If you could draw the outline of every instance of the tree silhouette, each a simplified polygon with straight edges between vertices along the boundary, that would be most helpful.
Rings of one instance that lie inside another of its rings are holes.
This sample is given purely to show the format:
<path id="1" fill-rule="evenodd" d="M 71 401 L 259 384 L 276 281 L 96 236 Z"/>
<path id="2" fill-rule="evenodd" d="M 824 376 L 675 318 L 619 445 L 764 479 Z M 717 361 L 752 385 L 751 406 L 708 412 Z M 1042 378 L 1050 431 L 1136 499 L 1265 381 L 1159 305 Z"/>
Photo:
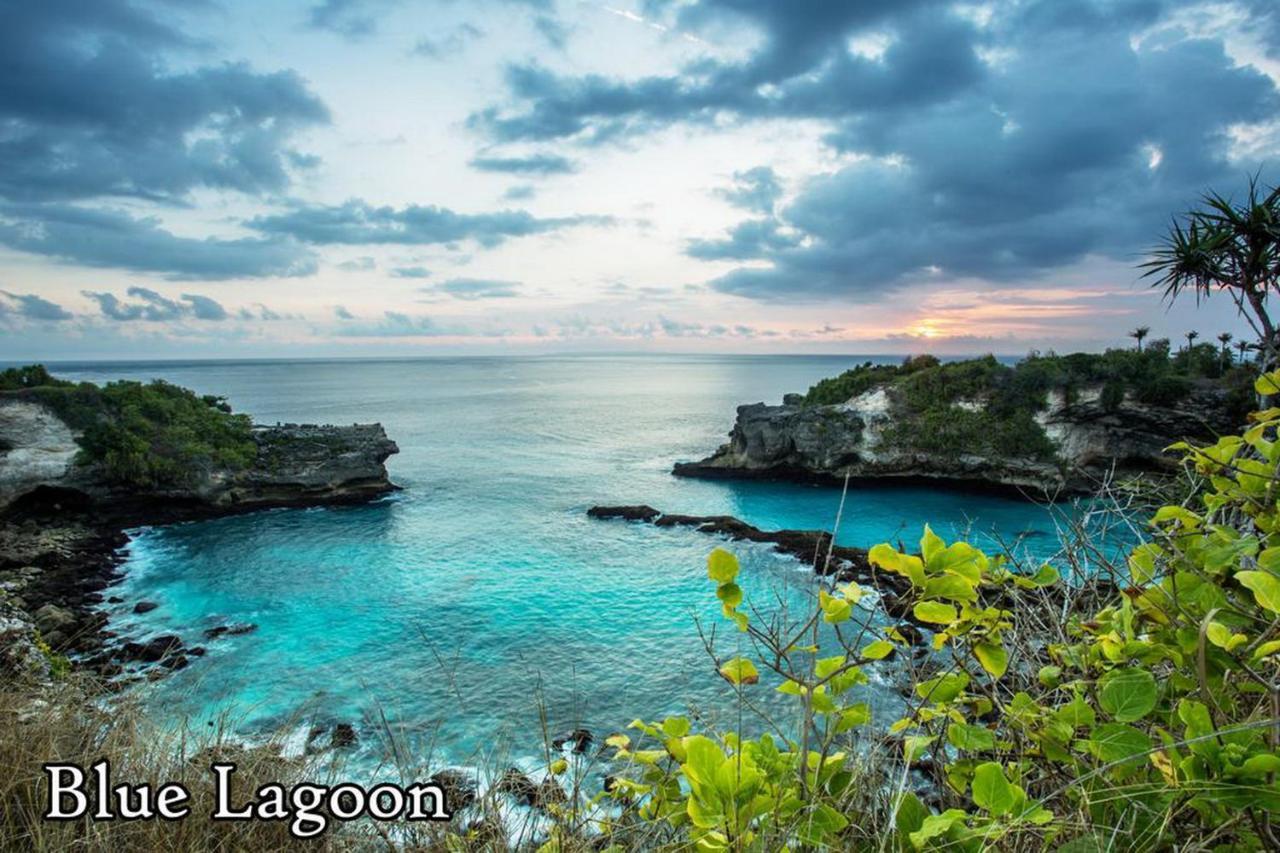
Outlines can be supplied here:
<path id="1" fill-rule="evenodd" d="M 1145 337 L 1149 334 L 1151 328 L 1144 326 L 1140 326 L 1128 333 L 1130 337 L 1134 338 L 1137 342 L 1137 351 L 1142 352 L 1142 343 Z"/>
<path id="2" fill-rule="evenodd" d="M 1187 290 L 1193 292 L 1198 300 L 1215 292 L 1227 292 L 1258 335 L 1267 368 L 1274 363 L 1277 345 L 1277 331 L 1266 305 L 1268 295 L 1280 293 L 1280 187 L 1263 190 L 1256 175 L 1250 179 L 1245 200 L 1239 204 L 1213 191 L 1201 197 L 1201 208 L 1187 212 L 1181 220 L 1175 219 L 1167 235 L 1141 266 L 1147 270 L 1144 275 L 1157 278 L 1152 286 L 1163 288 L 1166 299 L 1172 301 Z"/>
<path id="3" fill-rule="evenodd" d="M 1190 353 L 1194 345 L 1194 341 L 1199 337 L 1199 333 L 1194 330 L 1187 332 L 1185 336 L 1187 341 L 1187 352 Z"/>

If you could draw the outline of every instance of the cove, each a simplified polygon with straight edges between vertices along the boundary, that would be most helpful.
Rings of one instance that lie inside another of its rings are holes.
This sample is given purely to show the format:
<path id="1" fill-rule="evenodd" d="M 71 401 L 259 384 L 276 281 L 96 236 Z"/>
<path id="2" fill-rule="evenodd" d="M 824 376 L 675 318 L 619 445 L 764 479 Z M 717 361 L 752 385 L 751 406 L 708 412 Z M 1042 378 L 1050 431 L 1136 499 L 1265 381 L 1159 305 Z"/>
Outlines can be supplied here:
<path id="1" fill-rule="evenodd" d="M 732 712 L 731 691 L 715 674 L 698 638 L 696 619 L 715 622 L 719 608 L 705 575 L 705 558 L 717 541 L 694 531 L 592 521 L 584 511 L 593 504 L 649 504 L 670 512 L 732 515 L 761 528 L 831 529 L 839 502 L 839 489 L 768 482 L 698 481 L 670 476 L 674 461 L 697 458 L 724 439 L 738 404 L 802 390 L 863 357 L 661 357 L 423 359 L 408 361 L 256 362 L 59 366 L 64 375 L 97 381 L 158 376 L 205 393 L 220 393 L 261 422 L 382 422 L 402 450 L 388 465 L 404 492 L 370 505 L 316 510 L 285 510 L 135 531 L 125 578 L 111 593 L 123 600 L 106 611 L 122 637 L 175 633 L 206 646 L 207 654 L 185 669 L 140 690 L 157 715 L 196 727 L 227 714 L 245 731 L 296 730 L 351 722 L 359 734 L 354 755 L 375 761 L 386 748 L 384 728 L 436 763 L 467 764 L 493 752 L 516 760 L 538 754 L 540 712 L 553 733 L 584 727 L 602 735 L 638 718 L 693 712 L 714 723 Z M 949 540 L 969 529 L 978 542 L 995 535 L 1030 548 L 1053 541 L 1050 509 L 1006 498 L 917 486 L 854 489 L 847 498 L 838 540 L 856 546 L 918 539 L 925 521 Z M 813 590 L 804 566 L 761 545 L 734 543 L 748 600 L 801 604 Z M 232 623 L 258 625 L 254 632 L 201 639 L 204 630 Z M 864 688 L 873 703 L 891 698 L 889 685 L 873 683 Z M 131 612 L 140 599 L 159 603 L 150 613 Z"/>

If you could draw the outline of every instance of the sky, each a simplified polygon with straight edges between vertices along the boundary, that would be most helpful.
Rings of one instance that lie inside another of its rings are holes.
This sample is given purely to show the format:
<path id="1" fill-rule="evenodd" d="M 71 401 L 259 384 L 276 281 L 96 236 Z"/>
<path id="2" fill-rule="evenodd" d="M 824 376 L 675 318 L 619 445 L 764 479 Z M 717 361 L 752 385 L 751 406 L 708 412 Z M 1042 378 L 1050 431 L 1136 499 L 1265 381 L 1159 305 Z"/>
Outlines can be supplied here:
<path id="1" fill-rule="evenodd" d="M 1208 189 L 1239 196 L 1251 175 L 1280 183 L 1280 9 L 1270 0 L 1200 3 L 1165 0 L 849 0 L 0 0 L 0 359 L 288 357 L 590 352 L 675 352 L 1015 354 L 1132 345 L 1125 333 L 1142 324 L 1156 337 L 1248 332 L 1228 298 L 1164 303 L 1137 268 L 1171 221 Z"/>

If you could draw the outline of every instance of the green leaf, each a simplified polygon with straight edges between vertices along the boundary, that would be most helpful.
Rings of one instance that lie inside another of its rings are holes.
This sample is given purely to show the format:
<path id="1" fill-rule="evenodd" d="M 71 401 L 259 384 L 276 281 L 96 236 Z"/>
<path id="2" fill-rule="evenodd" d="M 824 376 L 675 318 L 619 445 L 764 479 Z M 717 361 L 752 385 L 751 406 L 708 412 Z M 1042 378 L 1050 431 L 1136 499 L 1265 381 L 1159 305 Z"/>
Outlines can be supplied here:
<path id="1" fill-rule="evenodd" d="M 1243 585 L 1252 591 L 1258 604 L 1273 613 L 1280 613 L 1280 579 L 1270 573 L 1261 571 L 1242 571 L 1236 573 L 1234 577 Z"/>
<path id="2" fill-rule="evenodd" d="M 1132 667 L 1111 670 L 1099 681 L 1099 703 L 1103 711 L 1119 722 L 1131 722 L 1143 718 L 1155 707 L 1158 693 L 1154 676 L 1146 670 Z"/>
<path id="3" fill-rule="evenodd" d="M 688 734 L 691 728 L 690 722 L 687 718 L 680 716 L 666 718 L 662 724 L 662 730 L 667 736 L 675 738 L 682 738 Z"/>
<path id="4" fill-rule="evenodd" d="M 904 755 L 904 760 L 909 764 L 918 759 L 924 752 L 936 739 L 935 737 L 922 735 L 910 735 L 905 738 L 903 743 Z"/>
<path id="5" fill-rule="evenodd" d="M 996 679 L 1002 677 L 1007 670 L 1008 662 L 1008 654 L 1002 645 L 987 643 L 979 643 L 974 648 L 975 655 L 985 670 Z"/>
<path id="6" fill-rule="evenodd" d="M 871 717 L 870 706 L 866 703 L 857 703 L 846 708 L 842 711 L 836 725 L 836 732 L 841 733 L 858 726 L 864 725 L 870 721 Z"/>
<path id="7" fill-rule="evenodd" d="M 957 621 L 958 613 L 955 607 L 939 602 L 923 601 L 916 604 L 913 609 L 913 614 L 917 620 L 936 624 L 949 625 Z"/>
<path id="8" fill-rule="evenodd" d="M 1016 788 L 1007 779 L 1000 764 L 995 762 L 986 762 L 975 767 L 972 788 L 972 797 L 975 804 L 997 817 L 1007 814 L 1013 809 L 1018 800 Z"/>
<path id="9" fill-rule="evenodd" d="M 849 601 L 841 597 L 831 595 L 823 590 L 819 590 L 819 604 L 824 613 L 824 621 L 835 624 L 848 620 L 852 612 L 852 607 Z"/>
<path id="10" fill-rule="evenodd" d="M 724 605 L 730 608 L 735 608 L 739 606 L 743 599 L 743 594 L 741 589 L 736 583 L 728 582 L 719 585 L 716 592 L 717 598 L 722 601 Z"/>
<path id="11" fill-rule="evenodd" d="M 1090 751 L 1100 760 L 1105 763 L 1117 762 L 1127 758 L 1142 756 L 1152 748 L 1152 742 L 1145 733 L 1129 725 L 1121 723 L 1107 723 L 1097 727 L 1088 741 Z"/>
<path id="12" fill-rule="evenodd" d="M 708 557 L 708 575 L 710 579 L 720 584 L 730 583 L 734 581 L 739 571 L 739 562 L 733 554 L 722 548 L 715 548 Z"/>
<path id="13" fill-rule="evenodd" d="M 995 745 L 995 738 L 993 733 L 985 727 L 977 725 L 960 723 L 951 725 L 948 729 L 947 736 L 950 743 L 958 749 L 968 751 L 980 751 L 993 749 Z"/>
<path id="14" fill-rule="evenodd" d="M 968 685 L 970 680 L 968 675 L 963 673 L 953 673 L 942 675 L 922 682 L 916 686 L 916 693 L 922 698 L 940 704 L 950 702 L 957 698 Z"/>
<path id="15" fill-rule="evenodd" d="M 737 685 L 748 685 L 758 683 L 759 679 L 759 674 L 755 666 L 750 660 L 740 657 L 726 661 L 719 671 L 720 675 L 732 684 Z"/>
<path id="16" fill-rule="evenodd" d="M 897 830 L 904 835 L 908 835 L 921 829 L 923 823 L 930 815 L 929 811 L 913 792 L 905 792 L 899 802 L 895 821 Z"/>
<path id="17" fill-rule="evenodd" d="M 925 597 L 958 601 L 972 602 L 977 600 L 977 595 L 974 585 L 967 579 L 958 575 L 945 575 L 928 579 L 925 585 L 923 593 Z"/>
<path id="18" fill-rule="evenodd" d="M 880 660 L 886 657 L 894 651 L 896 647 L 893 643 L 886 640 L 878 640 L 869 644 L 861 650 L 861 655 L 864 659 L 873 660 Z"/>
<path id="19" fill-rule="evenodd" d="M 929 525 L 926 524 L 924 530 L 920 544 L 921 550 L 921 554 L 925 563 L 931 562 L 935 556 L 939 554 L 945 550 L 945 544 L 941 538 L 934 534 Z"/>

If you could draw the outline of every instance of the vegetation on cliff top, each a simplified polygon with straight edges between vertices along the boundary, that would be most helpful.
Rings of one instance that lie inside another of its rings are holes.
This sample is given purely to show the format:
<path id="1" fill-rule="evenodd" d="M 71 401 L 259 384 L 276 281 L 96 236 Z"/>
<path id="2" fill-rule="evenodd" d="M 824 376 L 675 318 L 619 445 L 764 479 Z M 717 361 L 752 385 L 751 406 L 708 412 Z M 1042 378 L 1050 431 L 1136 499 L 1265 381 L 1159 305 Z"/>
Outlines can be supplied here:
<path id="1" fill-rule="evenodd" d="M 223 398 L 200 395 L 158 379 L 149 383 L 118 381 L 99 386 L 89 382 L 75 383 L 53 377 L 41 364 L 0 370 L 0 394 L 29 398 L 43 403 L 80 434 L 80 464 L 96 465 L 108 481 L 146 488 L 184 486 L 197 481 L 202 473 L 214 467 L 239 471 L 253 462 L 257 453 L 248 416 L 233 414 Z"/>
<path id="2" fill-rule="evenodd" d="M 1227 389 L 1227 408 L 1241 418 L 1251 405 L 1254 368 L 1236 362 L 1229 351 L 1208 343 L 1186 347 L 1171 355 L 1168 341 L 1158 339 L 1142 349 L 1064 355 L 1033 353 L 1013 366 L 989 357 L 944 363 L 931 356 L 914 356 L 897 365 L 864 364 L 813 385 L 803 399 L 805 405 L 836 405 L 882 385 L 892 390 L 898 421 L 886 434 L 887 440 L 905 449 L 937 453 L 982 453 L 1052 459 L 1055 449 L 1034 417 L 1047 406 L 1049 392 L 1059 392 L 1071 403 L 1085 387 L 1101 389 L 1100 405 L 1113 412 L 1127 399 L 1150 405 L 1175 405 L 1201 385 Z"/>

